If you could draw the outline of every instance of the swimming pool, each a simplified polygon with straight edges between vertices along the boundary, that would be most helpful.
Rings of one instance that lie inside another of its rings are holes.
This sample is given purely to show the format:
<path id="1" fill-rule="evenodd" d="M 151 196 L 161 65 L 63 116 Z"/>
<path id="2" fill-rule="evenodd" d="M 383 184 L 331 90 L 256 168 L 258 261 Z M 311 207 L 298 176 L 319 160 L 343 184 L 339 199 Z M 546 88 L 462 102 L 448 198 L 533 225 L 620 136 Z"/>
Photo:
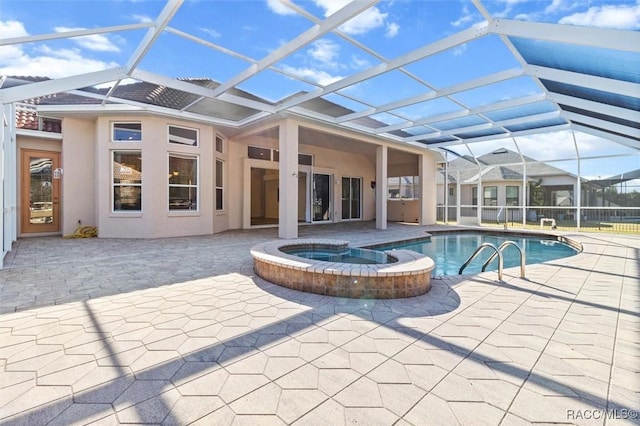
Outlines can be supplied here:
<path id="1" fill-rule="evenodd" d="M 465 232 L 461 233 L 454 233 L 434 234 L 430 237 L 418 240 L 367 247 L 371 249 L 384 251 L 398 249 L 411 250 L 428 256 L 434 260 L 435 266 L 432 276 L 457 275 L 461 266 L 473 253 L 480 244 L 487 242 L 497 247 L 505 241 L 513 241 L 522 248 L 526 256 L 526 264 L 534 264 L 571 256 L 578 253 L 577 249 L 551 236 L 537 235 L 526 236 L 522 235 L 508 235 L 488 233 Z M 483 265 L 494 251 L 486 249 L 464 270 L 465 274 L 480 273 Z M 508 247 L 503 250 L 504 266 L 506 268 L 519 266 L 520 260 L 518 250 L 513 247 Z M 497 270 L 497 258 L 485 270 Z"/>

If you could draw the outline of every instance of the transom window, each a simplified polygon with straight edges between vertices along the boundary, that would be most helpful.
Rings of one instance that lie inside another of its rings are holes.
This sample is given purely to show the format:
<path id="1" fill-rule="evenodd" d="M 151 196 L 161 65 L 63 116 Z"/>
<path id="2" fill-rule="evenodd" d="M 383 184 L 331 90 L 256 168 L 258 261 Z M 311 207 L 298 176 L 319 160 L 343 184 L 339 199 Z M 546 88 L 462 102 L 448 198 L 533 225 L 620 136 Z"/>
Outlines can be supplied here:
<path id="1" fill-rule="evenodd" d="M 112 151 L 112 208 L 113 212 L 141 211 L 142 189 L 142 164 L 141 151 Z"/>
<path id="2" fill-rule="evenodd" d="M 198 194 L 199 190 L 198 181 L 198 157 L 180 154 L 169 154 L 169 172 L 168 176 L 169 202 L 168 206 L 170 211 L 188 210 L 193 211 L 198 211 Z"/>
<path id="3" fill-rule="evenodd" d="M 216 152 L 221 153 L 221 154 L 224 153 L 224 141 L 221 137 L 217 136 L 215 138 L 215 144 L 216 142 L 215 149 L 216 147 Z"/>
<path id="4" fill-rule="evenodd" d="M 112 142 L 137 142 L 141 141 L 142 137 L 142 126 L 140 122 L 116 122 L 112 124 Z"/>
<path id="5" fill-rule="evenodd" d="M 196 129 L 181 127 L 169 125 L 168 127 L 169 139 L 169 143 L 179 144 L 183 145 L 194 146 L 198 146 L 199 131 Z"/>

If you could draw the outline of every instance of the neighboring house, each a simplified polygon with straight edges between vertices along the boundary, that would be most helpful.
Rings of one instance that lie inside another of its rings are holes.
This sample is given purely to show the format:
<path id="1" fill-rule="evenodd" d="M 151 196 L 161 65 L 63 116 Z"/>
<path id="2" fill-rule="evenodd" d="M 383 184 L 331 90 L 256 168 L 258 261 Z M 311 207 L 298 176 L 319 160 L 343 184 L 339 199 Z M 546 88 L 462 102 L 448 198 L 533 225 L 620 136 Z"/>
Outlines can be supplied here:
<path id="1" fill-rule="evenodd" d="M 522 220 L 522 210 L 514 208 L 523 206 L 572 207 L 576 206 L 577 177 L 569 172 L 526 156 L 521 157 L 519 153 L 502 148 L 477 158 L 477 163 L 471 158 L 461 157 L 449 162 L 446 169 L 448 202 L 448 206 L 458 206 L 458 192 L 460 206 L 476 206 L 481 202 L 482 206 L 489 208 L 483 214 L 483 218 L 496 217 L 496 212 L 502 207 L 514 207 L 509 214 L 509 220 Z M 440 206 L 445 204 L 444 174 L 446 170 L 441 169 L 438 178 L 437 201 Z M 529 209 L 527 219 L 535 221 L 537 217 L 536 209 Z M 479 201 L 478 187 L 480 181 L 482 186 Z M 585 195 L 588 187 L 584 186 L 582 190 Z M 526 163 L 526 169 L 522 162 L 523 158 Z M 472 211 L 466 215 L 475 215 Z"/>
<path id="2" fill-rule="evenodd" d="M 393 206 L 393 213 L 424 223 L 435 223 L 436 207 L 434 174 L 438 156 L 429 150 L 329 126 L 318 121 L 288 113 L 243 127 L 235 123 L 259 112 L 250 107 L 252 101 L 269 102 L 234 88 L 228 95 L 243 99 L 247 107 L 145 82 L 118 85 L 109 96 L 129 101 L 128 105 L 101 100 L 110 89 L 87 88 L 24 101 L 15 107 L 16 149 L 18 236 L 71 234 L 79 224 L 97 226 L 101 237 L 138 237 L 149 238 L 210 234 L 232 229 L 242 229 L 279 224 L 281 237 L 296 237 L 298 223 L 328 223 L 352 220 L 375 220 L 378 227 L 386 227 L 387 213 L 386 181 L 389 177 L 418 176 L 420 193 L 412 194 L 411 212 L 404 213 L 405 206 Z M 352 111 L 318 97 L 303 104 L 306 109 L 337 117 Z M 7 77 L 1 88 L 47 79 L 33 77 Z M 183 80 L 209 89 L 217 87 L 219 83 L 206 79 Z M 356 124 L 373 128 L 382 124 L 363 117 Z M 216 117 L 209 122 L 202 120 L 205 116 Z M 153 105 L 154 111 L 145 110 L 145 105 Z"/>

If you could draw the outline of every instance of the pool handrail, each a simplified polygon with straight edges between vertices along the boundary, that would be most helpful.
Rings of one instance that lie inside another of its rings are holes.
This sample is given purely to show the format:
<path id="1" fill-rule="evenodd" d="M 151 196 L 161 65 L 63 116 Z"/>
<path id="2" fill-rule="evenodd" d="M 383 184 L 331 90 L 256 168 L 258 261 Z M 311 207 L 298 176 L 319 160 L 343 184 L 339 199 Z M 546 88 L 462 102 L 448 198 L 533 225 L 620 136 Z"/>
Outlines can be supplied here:
<path id="1" fill-rule="evenodd" d="M 526 264 L 525 254 L 519 245 L 513 241 L 504 241 L 498 248 L 498 251 L 501 252 L 508 246 L 514 246 L 519 251 L 520 257 L 520 277 L 525 279 L 525 262 Z M 482 272 L 486 272 L 485 271 L 487 267 L 496 257 L 496 253 L 494 253 L 487 260 L 482 267 Z"/>
<path id="2" fill-rule="evenodd" d="M 493 256 L 497 255 L 499 264 L 498 265 L 498 277 L 499 281 L 502 281 L 503 269 L 503 257 L 501 251 L 494 245 L 490 243 L 486 242 L 479 245 L 474 252 L 462 265 L 459 270 L 459 275 L 461 275 L 463 271 L 479 254 L 483 250 L 488 247 L 489 247 L 495 252 Z"/>

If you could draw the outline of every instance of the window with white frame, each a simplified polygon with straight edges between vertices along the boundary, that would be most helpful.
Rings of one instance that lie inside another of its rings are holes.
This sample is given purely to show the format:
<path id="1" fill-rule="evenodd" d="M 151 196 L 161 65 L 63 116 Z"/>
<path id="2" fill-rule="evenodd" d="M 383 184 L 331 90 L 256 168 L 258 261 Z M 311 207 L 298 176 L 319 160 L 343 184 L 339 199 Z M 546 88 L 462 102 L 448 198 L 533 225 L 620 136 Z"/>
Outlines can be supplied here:
<path id="1" fill-rule="evenodd" d="M 220 136 L 216 136 L 215 139 L 215 148 L 217 153 L 223 154 L 224 152 L 224 141 Z"/>
<path id="2" fill-rule="evenodd" d="M 506 189 L 506 206 L 518 206 L 519 204 L 519 187 L 517 186 L 507 186 Z"/>
<path id="3" fill-rule="evenodd" d="M 168 137 L 169 143 L 185 145 L 192 146 L 198 146 L 199 131 L 195 129 L 169 125 L 168 128 Z"/>
<path id="4" fill-rule="evenodd" d="M 419 176 L 402 176 L 398 177 L 388 177 L 388 199 L 418 199 L 420 191 L 420 181 Z"/>
<path id="5" fill-rule="evenodd" d="M 142 160 L 141 151 L 126 150 L 128 151 L 112 151 L 112 212 L 138 212 L 142 210 Z"/>
<path id="6" fill-rule="evenodd" d="M 198 181 L 198 156 L 171 153 L 168 160 L 169 166 L 168 181 L 169 201 L 168 203 L 169 211 L 182 211 L 186 210 L 193 211 L 198 211 L 198 194 L 199 190 Z"/>
<path id="7" fill-rule="evenodd" d="M 224 210 L 224 163 L 221 159 L 216 159 L 215 189 L 216 193 L 215 195 L 216 199 L 216 210 L 220 211 Z"/>
<path id="8" fill-rule="evenodd" d="M 487 186 L 483 188 L 483 206 L 496 206 L 498 205 L 497 186 Z"/>
<path id="9" fill-rule="evenodd" d="M 113 122 L 112 125 L 112 142 L 140 142 L 142 138 L 142 126 L 140 122 Z"/>

